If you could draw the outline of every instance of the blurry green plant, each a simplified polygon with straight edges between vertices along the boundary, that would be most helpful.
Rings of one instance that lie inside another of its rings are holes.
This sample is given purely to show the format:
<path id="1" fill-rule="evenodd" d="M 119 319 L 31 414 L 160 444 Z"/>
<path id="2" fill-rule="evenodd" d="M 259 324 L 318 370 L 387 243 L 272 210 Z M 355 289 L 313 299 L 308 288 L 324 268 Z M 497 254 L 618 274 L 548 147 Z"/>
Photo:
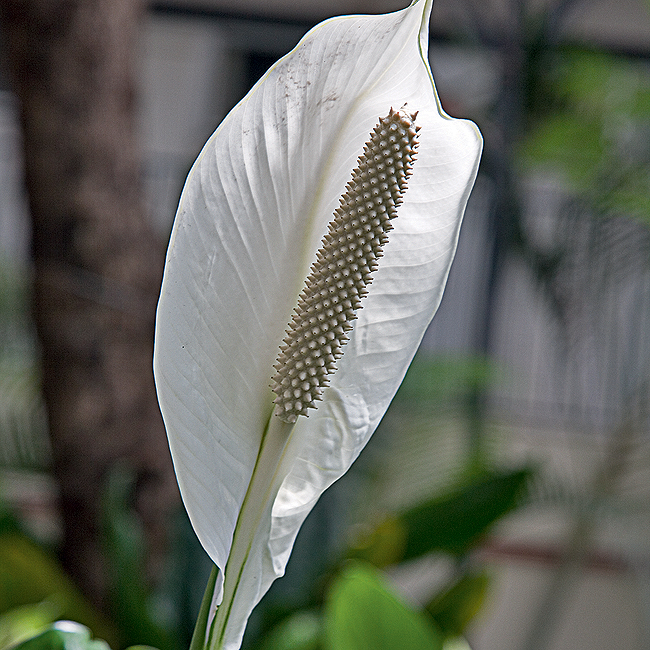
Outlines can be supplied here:
<path id="1" fill-rule="evenodd" d="M 353 563 L 342 570 L 329 589 L 324 608 L 323 641 L 322 647 L 328 650 L 360 650 L 364 648 L 402 648 L 412 650 L 438 650 L 442 648 L 442 635 L 431 620 L 399 599 L 378 572 L 370 566 L 359 563 Z"/>
<path id="2" fill-rule="evenodd" d="M 94 638 L 90 629 L 83 625 L 73 621 L 60 620 L 45 627 L 37 633 L 13 646 L 11 650 L 110 650 L 108 643 L 102 639 Z M 148 650 L 149 646 L 132 646 L 127 650 Z"/>
<path id="3" fill-rule="evenodd" d="M 8 260 L 0 257 L 0 358 L 0 467 L 9 467 L 21 469 L 43 469 L 48 466 L 50 457 L 44 406 L 40 392 L 35 337 L 30 319 L 29 294 L 26 280 L 27 272 Z"/>
<path id="4" fill-rule="evenodd" d="M 539 229 L 522 208 L 517 183 L 502 184 L 509 191 L 503 202 L 517 206 L 502 243 L 503 250 L 516 251 L 529 267 L 560 329 L 557 343 L 562 352 L 558 367 L 566 371 L 562 394 L 581 393 L 579 373 L 584 370 L 584 350 L 589 349 L 589 375 L 597 367 L 598 379 L 592 383 L 608 387 L 597 405 L 575 401 L 578 426 L 601 419 L 598 408 L 605 410 L 609 440 L 602 460 L 594 467 L 592 476 L 575 486 L 563 476 L 555 486 L 544 479 L 537 501 L 568 517 L 569 532 L 562 559 L 540 603 L 521 647 L 536 650 L 549 647 L 579 571 L 583 568 L 599 527 L 605 521 L 603 503 L 615 504 L 620 515 L 645 508 L 638 503 L 631 507 L 624 493 L 622 476 L 633 485 L 635 468 L 630 449 L 641 443 L 647 430 L 648 360 L 648 272 L 650 264 L 650 73 L 646 60 L 596 50 L 586 46 L 558 46 L 565 10 L 571 3 L 560 3 L 558 14 L 528 53 L 533 53 L 520 69 L 528 74 L 525 97 L 516 124 L 525 128 L 516 130 L 509 143 L 518 156 L 504 164 L 512 181 L 517 171 L 542 173 L 557 191 L 557 208 L 551 211 L 544 205 L 546 220 Z M 625 300 L 626 293 L 635 297 L 628 305 Z M 622 519 L 607 525 L 622 526 Z"/>
<path id="5" fill-rule="evenodd" d="M 385 650 L 438 649 L 462 636 L 484 604 L 490 582 L 488 573 L 463 562 L 489 531 L 506 514 L 525 501 L 530 470 L 488 473 L 383 521 L 344 552 L 345 557 L 327 570 L 326 587 L 308 602 L 287 611 L 273 624 L 263 628 L 245 645 L 266 650 L 366 650 L 369 638 L 379 637 Z M 0 542 L 0 649 L 32 650 L 101 650 L 109 645 L 92 639 L 86 629 L 78 628 L 72 638 L 52 623 L 63 618 L 81 621 L 116 648 L 127 646 L 135 638 L 157 641 L 160 649 L 183 647 L 173 643 L 163 627 L 156 627 L 146 606 L 151 596 L 140 583 L 139 545 L 133 536 L 130 524 L 123 519 L 123 490 L 128 488 L 128 478 L 122 473 L 112 483 L 109 511 L 113 550 L 111 554 L 118 577 L 116 596 L 119 608 L 115 616 L 116 629 L 112 629 L 86 604 L 53 559 L 30 540 L 6 517 Z M 383 575 L 382 569 L 434 553 L 456 558 L 458 569 L 421 607 L 405 603 Z"/>
<path id="6" fill-rule="evenodd" d="M 520 503 L 522 493 L 532 474 L 530 469 L 511 471 L 492 471 L 474 477 L 444 493 L 384 520 L 368 535 L 364 535 L 350 551 L 350 556 L 366 560 L 379 567 L 414 559 L 433 552 L 440 552 L 461 557 L 480 541 L 494 524 Z"/>
<path id="7" fill-rule="evenodd" d="M 174 620 L 168 621 L 161 615 L 157 615 L 154 607 L 155 593 L 145 578 L 144 534 L 138 518 L 128 506 L 135 486 L 135 477 L 126 467 L 117 466 L 112 471 L 108 481 L 104 502 L 104 537 L 112 587 L 110 607 L 111 617 L 120 633 L 120 646 L 145 643 L 160 650 L 175 650 L 178 646 Z"/>
<path id="8" fill-rule="evenodd" d="M 17 650 L 110 650 L 109 646 L 104 640 L 93 638 L 91 631 L 87 627 L 72 621 L 62 620 L 47 626 L 32 637 L 23 641 L 14 647 Z"/>
<path id="9" fill-rule="evenodd" d="M 91 607 L 61 567 L 55 557 L 27 534 L 12 515 L 4 509 L 0 509 L 0 649 L 12 647 L 15 643 L 40 631 L 44 626 L 62 618 L 69 618 L 84 624 L 112 643 L 117 642 L 119 636 L 115 628 Z"/>
<path id="10" fill-rule="evenodd" d="M 555 55 L 555 65 L 540 79 L 546 94 L 543 105 L 533 108 L 531 127 L 521 143 L 521 154 L 530 166 L 546 168 L 562 176 L 568 187 L 590 206 L 595 215 L 628 216 L 650 222 L 650 84 L 650 74 L 646 66 L 626 58 L 603 52 L 576 48 L 559 49 Z"/>
<path id="11" fill-rule="evenodd" d="M 526 502 L 532 470 L 486 472 L 423 503 L 387 518 L 359 537 L 330 572 L 324 589 L 303 607 L 287 612 L 270 629 L 263 629 L 244 645 L 249 648 L 259 647 L 263 650 L 361 650 L 376 647 L 399 650 L 446 647 L 464 634 L 484 605 L 490 585 L 489 573 L 470 562 L 472 550 L 479 546 L 489 532 L 505 515 Z M 383 574 L 383 569 L 393 569 L 402 563 L 420 560 L 425 557 L 446 557 L 454 560 L 456 570 L 420 607 L 403 602 Z M 382 643 L 369 643 L 369 639 L 383 639 Z"/>
<path id="12" fill-rule="evenodd" d="M 61 647 L 71 648 L 84 646 L 96 650 L 109 644 L 116 649 L 144 642 L 161 650 L 174 650 L 180 647 L 175 635 L 174 620 L 166 621 L 162 615 L 156 616 L 153 603 L 156 593 L 148 586 L 144 576 L 144 547 L 142 542 L 141 525 L 128 507 L 133 486 L 133 476 L 124 468 L 118 467 L 110 475 L 104 502 L 104 534 L 111 584 L 110 621 L 96 610 L 84 597 L 60 565 L 54 554 L 29 534 L 14 515 L 0 502 L 0 650 L 14 647 L 24 640 L 40 635 L 38 643 L 34 648 Z M 73 636 L 62 635 L 61 630 L 48 627 L 59 620 L 72 621 L 80 625 Z M 88 629 L 106 641 L 96 645 L 86 633 Z"/>

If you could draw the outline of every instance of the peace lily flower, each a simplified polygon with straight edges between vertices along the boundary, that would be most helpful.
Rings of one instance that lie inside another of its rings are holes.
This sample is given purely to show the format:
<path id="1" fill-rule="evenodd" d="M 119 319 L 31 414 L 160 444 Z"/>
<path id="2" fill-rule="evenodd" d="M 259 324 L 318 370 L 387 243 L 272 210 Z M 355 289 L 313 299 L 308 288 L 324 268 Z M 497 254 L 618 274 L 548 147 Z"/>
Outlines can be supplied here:
<path id="1" fill-rule="evenodd" d="M 388 407 L 439 304 L 456 247 L 462 216 L 478 167 L 482 137 L 473 123 L 448 117 L 440 106 L 427 60 L 429 17 L 433 0 L 414 0 L 410 7 L 387 15 L 335 17 L 313 28 L 289 54 L 276 63 L 232 111 L 208 141 L 187 178 L 171 236 L 157 316 L 154 368 L 159 399 L 181 492 L 194 529 L 214 564 L 212 611 L 201 643 L 212 649 L 238 649 L 250 613 L 275 579 L 282 575 L 299 528 L 323 491 L 345 473 L 367 442 Z"/>

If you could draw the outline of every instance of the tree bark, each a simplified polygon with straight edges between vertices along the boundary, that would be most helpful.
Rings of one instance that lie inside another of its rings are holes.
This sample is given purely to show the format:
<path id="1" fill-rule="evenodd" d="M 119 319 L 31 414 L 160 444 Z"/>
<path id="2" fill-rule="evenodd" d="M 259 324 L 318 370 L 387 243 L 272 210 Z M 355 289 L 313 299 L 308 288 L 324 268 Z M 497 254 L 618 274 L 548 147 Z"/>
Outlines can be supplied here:
<path id="1" fill-rule="evenodd" d="M 66 568 L 94 603 L 105 609 L 109 584 L 101 534 L 101 502 L 108 474 L 119 460 L 137 473 L 134 505 L 144 524 L 153 564 L 164 546 L 166 513 L 177 504 L 176 485 L 154 389 L 151 367 L 154 315 L 163 261 L 163 248 L 151 229 L 143 207 L 140 164 L 135 134 L 134 63 L 142 5 L 139 0 L 1 0 L 0 7 L 10 72 L 21 107 L 25 157 L 25 172 L 32 216 L 34 277 L 34 313 L 42 350 L 42 380 L 52 442 L 54 471 L 59 484 L 63 531 L 62 558 Z"/>

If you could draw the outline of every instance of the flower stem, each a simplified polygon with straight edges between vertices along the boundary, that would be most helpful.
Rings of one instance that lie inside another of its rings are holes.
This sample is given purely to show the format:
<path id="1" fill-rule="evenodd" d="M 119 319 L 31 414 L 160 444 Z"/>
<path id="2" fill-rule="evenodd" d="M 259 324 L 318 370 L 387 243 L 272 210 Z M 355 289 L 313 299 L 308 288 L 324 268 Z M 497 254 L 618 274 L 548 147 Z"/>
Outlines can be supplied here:
<path id="1" fill-rule="evenodd" d="M 279 471 L 294 425 L 284 422 L 271 414 L 263 439 L 247 492 L 240 511 L 227 564 L 225 568 L 223 585 L 224 589 L 223 598 L 211 623 L 205 646 L 211 650 L 222 650 L 231 613 L 242 590 L 246 589 L 246 565 L 257 534 L 262 525 L 270 525 L 272 506 L 283 479 L 283 474 Z M 244 597 L 251 598 L 250 594 Z"/>
<path id="2" fill-rule="evenodd" d="M 217 566 L 213 565 L 206 587 L 195 626 L 190 645 L 189 650 L 202 650 L 206 645 L 207 633 L 207 629 L 209 618 L 210 609 L 217 580 L 219 570 Z"/>

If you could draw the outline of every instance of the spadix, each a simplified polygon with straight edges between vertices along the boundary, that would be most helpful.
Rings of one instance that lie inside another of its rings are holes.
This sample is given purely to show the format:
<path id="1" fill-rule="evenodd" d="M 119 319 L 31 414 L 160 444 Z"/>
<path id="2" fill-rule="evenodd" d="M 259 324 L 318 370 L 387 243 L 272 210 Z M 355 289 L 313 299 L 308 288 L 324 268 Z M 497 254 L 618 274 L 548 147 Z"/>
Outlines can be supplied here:
<path id="1" fill-rule="evenodd" d="M 249 614 L 275 578 L 282 575 L 299 528 L 321 493 L 347 470 L 371 436 L 394 395 L 440 301 L 457 243 L 461 219 L 478 167 L 482 138 L 473 123 L 448 117 L 440 107 L 426 58 L 431 0 L 417 0 L 407 9 L 387 15 L 338 17 L 316 26 L 288 55 L 276 63 L 221 124 L 205 146 L 187 178 L 171 236 L 157 316 L 154 368 L 159 398 L 182 496 L 197 536 L 219 570 L 214 601 L 219 606 L 204 637 L 207 647 L 238 649 Z"/>
<path id="2" fill-rule="evenodd" d="M 277 394 L 275 414 L 286 422 L 292 423 L 310 408 L 314 408 L 328 382 L 327 376 L 336 370 L 336 361 L 343 353 L 342 348 L 348 339 L 345 333 L 352 329 L 352 323 L 364 297 L 385 245 L 404 192 L 415 154 L 418 128 L 413 125 L 415 116 L 391 110 L 387 116 L 379 120 L 368 141 L 330 223 L 300 295 L 276 365 L 276 374 L 273 381 L 273 391 Z"/>

